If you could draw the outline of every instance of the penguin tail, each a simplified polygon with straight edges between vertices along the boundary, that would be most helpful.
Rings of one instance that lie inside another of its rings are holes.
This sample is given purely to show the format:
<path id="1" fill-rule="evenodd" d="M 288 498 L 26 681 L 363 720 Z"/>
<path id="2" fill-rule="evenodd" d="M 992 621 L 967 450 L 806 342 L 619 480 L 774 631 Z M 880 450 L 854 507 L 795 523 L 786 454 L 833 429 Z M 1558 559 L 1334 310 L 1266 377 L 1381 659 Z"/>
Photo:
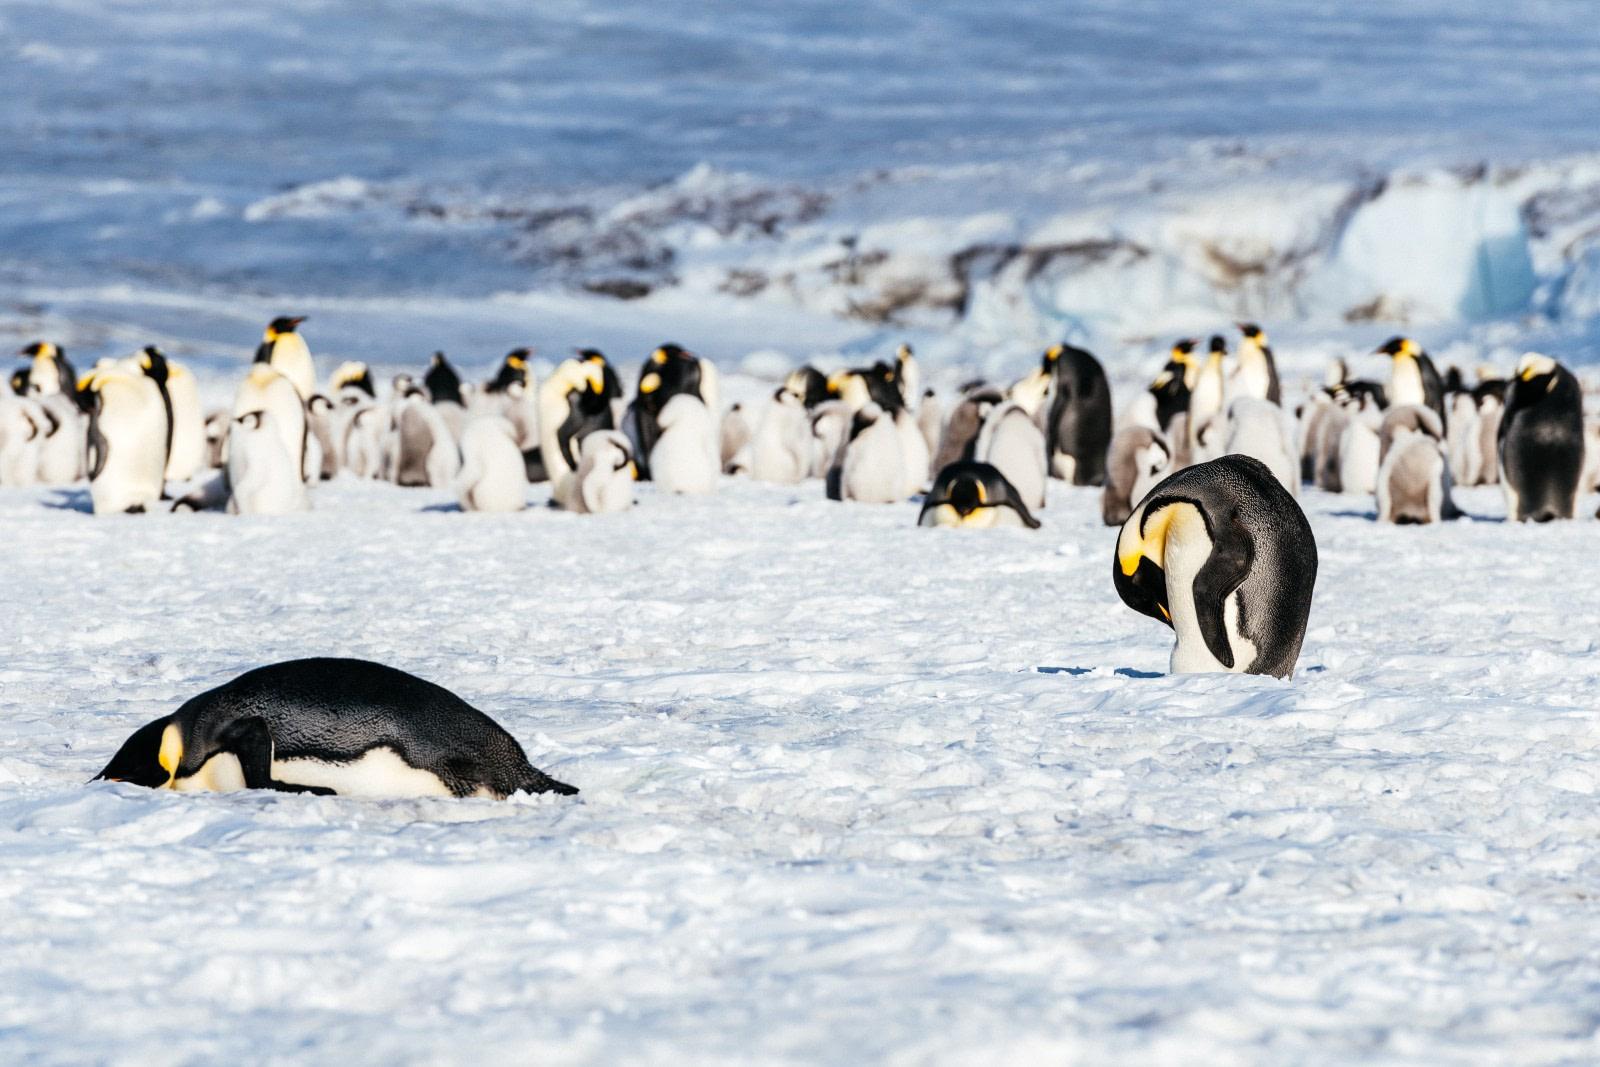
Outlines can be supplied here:
<path id="1" fill-rule="evenodd" d="M 567 796 L 579 794 L 579 789 L 572 785 L 555 780 L 537 769 L 533 769 L 532 774 L 527 782 L 521 786 L 522 790 L 531 793 L 554 793 L 558 795 Z"/>

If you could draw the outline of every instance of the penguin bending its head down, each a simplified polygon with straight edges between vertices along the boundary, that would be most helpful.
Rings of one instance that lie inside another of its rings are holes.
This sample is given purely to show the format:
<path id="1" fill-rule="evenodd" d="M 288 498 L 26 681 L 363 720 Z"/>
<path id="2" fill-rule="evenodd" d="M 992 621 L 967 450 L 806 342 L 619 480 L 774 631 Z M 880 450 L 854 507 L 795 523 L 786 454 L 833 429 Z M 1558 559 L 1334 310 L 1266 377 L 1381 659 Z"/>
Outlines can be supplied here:
<path id="1" fill-rule="evenodd" d="M 1388 403 L 1395 405 L 1417 404 L 1430 408 L 1439 417 L 1441 425 L 1448 431 L 1448 416 L 1445 406 L 1445 393 L 1443 383 L 1431 359 L 1416 342 L 1407 337 L 1395 336 L 1377 349 L 1378 354 L 1389 355 L 1392 359 L 1390 384 L 1387 396 Z"/>
<path id="2" fill-rule="evenodd" d="M 478 796 L 501 800 L 517 792 L 575 794 L 578 789 L 552 779 L 530 765 L 518 741 L 491 719 L 446 689 L 390 667 L 354 659 L 314 658 L 261 667 L 187 701 L 177 711 L 137 730 L 96 778 L 188 792 L 258 789 L 369 797 Z"/>
<path id="3" fill-rule="evenodd" d="M 812 466 L 812 433 L 810 417 L 801 394 L 787 385 L 776 390 L 763 412 L 751 443 L 749 473 L 754 480 L 782 484 L 796 484 L 808 476 Z"/>
<path id="4" fill-rule="evenodd" d="M 375 399 L 375 388 L 370 370 L 366 363 L 358 361 L 346 361 L 337 368 L 330 379 L 330 392 L 342 395 L 347 389 L 364 393 L 368 398 Z"/>
<path id="5" fill-rule="evenodd" d="M 689 393 L 679 393 L 670 399 L 657 415 L 659 434 L 649 460 L 656 479 L 663 491 L 680 494 L 704 494 L 714 491 L 720 470 L 718 437 L 711 414 L 699 397 Z"/>
<path id="6" fill-rule="evenodd" d="M 1172 672 L 1221 671 L 1290 676 L 1306 631 L 1317 568 L 1317 552 L 1313 532 L 1298 504 L 1263 463 L 1245 455 L 1227 455 L 1177 472 L 1159 483 L 1136 508 L 1120 531 L 1113 567 L 1114 585 L 1127 606 L 1172 626 L 1177 638 L 1171 661 Z"/>
<path id="7" fill-rule="evenodd" d="M 633 505 L 637 468 L 634 462 L 630 443 L 624 434 L 613 430 L 600 430 L 585 437 L 581 446 L 576 481 L 577 485 L 573 510 L 580 513 L 599 514 L 625 511 Z"/>
<path id="8" fill-rule="evenodd" d="M 1042 361 L 1042 370 L 1051 377 L 1052 397 L 1045 429 L 1049 456 L 1048 465 L 1052 474 L 1075 485 L 1103 485 L 1105 474 L 1106 454 L 1112 434 L 1112 412 L 1110 388 L 1102 366 L 1089 351 L 1059 343 L 1047 350 Z"/>
<path id="9" fill-rule="evenodd" d="M 255 353 L 254 362 L 268 364 L 289 380 L 303 401 L 309 398 L 315 390 L 315 367 L 307 345 L 297 332 L 297 327 L 307 319 L 302 317 L 277 317 L 265 329 L 262 342 Z"/>
<path id="10" fill-rule="evenodd" d="M 605 385 L 604 366 L 586 359 L 569 359 L 562 362 L 539 387 L 538 408 L 540 454 L 546 475 L 552 486 L 552 501 L 561 507 L 572 507 L 575 483 L 572 477 L 577 468 L 579 444 L 589 433 L 615 428 L 610 405 L 603 400 Z"/>
<path id="11" fill-rule="evenodd" d="M 1050 385 L 1050 378 L 1043 370 L 1038 370 L 1012 386 L 1005 401 L 990 411 L 985 420 L 974 450 L 975 458 L 998 469 L 1030 509 L 1039 510 L 1045 506 L 1049 472 L 1046 465 L 1047 445 L 1036 418 Z"/>
<path id="12" fill-rule="evenodd" d="M 1010 526 L 1038 529 L 1041 524 L 1031 513 L 1026 503 L 1000 470 L 986 462 L 957 461 L 943 469 L 936 478 L 919 514 L 918 525 L 924 527 L 961 527 L 986 528 Z"/>
<path id="13" fill-rule="evenodd" d="M 504 358 L 494 378 L 484 385 L 484 392 L 492 394 L 504 393 L 511 384 L 520 383 L 527 387 L 529 380 L 528 364 L 533 355 L 530 348 L 517 348 L 508 353 Z"/>
<path id="14" fill-rule="evenodd" d="M 1584 435 L 1581 387 L 1573 374 L 1550 357 L 1530 352 L 1521 357 L 1509 387 L 1498 433 L 1499 469 L 1509 517 L 1514 520 L 1543 522 L 1574 517 L 1584 464 Z"/>
<path id="15" fill-rule="evenodd" d="M 1190 391 L 1188 380 L 1192 368 L 1198 368 L 1193 352 L 1197 342 L 1193 339 L 1181 339 L 1173 345 L 1168 362 L 1152 381 L 1149 391 L 1155 400 L 1156 419 L 1160 430 L 1163 434 L 1171 434 L 1172 421 L 1176 416 L 1188 412 Z"/>

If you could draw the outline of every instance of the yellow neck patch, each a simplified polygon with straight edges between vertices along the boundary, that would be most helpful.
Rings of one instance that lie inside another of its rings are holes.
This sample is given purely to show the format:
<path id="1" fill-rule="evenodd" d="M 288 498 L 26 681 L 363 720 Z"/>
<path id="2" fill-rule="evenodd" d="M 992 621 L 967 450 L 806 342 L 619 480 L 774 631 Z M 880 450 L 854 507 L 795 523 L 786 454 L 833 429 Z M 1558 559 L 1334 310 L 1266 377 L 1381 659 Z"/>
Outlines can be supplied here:
<path id="1" fill-rule="evenodd" d="M 162 768 L 168 772 L 169 778 L 166 786 L 171 787 L 176 777 L 176 772 L 181 762 L 183 754 L 183 746 L 179 727 L 174 723 L 169 723 L 163 731 L 158 760 Z"/>

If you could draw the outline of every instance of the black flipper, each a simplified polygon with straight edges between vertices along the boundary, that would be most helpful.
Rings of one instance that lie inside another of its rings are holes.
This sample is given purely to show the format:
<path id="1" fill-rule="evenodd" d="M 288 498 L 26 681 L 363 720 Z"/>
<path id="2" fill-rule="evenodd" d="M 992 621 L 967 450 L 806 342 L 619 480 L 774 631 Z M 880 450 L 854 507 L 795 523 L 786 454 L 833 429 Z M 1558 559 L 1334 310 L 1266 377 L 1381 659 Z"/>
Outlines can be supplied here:
<path id="1" fill-rule="evenodd" d="M 1253 542 L 1244 526 L 1238 519 L 1237 512 L 1232 512 L 1215 532 L 1210 556 L 1197 573 L 1193 583 L 1194 605 L 1198 624 L 1205 642 L 1215 658 L 1230 670 L 1235 666 L 1233 653 L 1228 638 L 1225 622 L 1225 603 L 1240 586 L 1248 574 L 1253 560 Z"/>
<path id="2" fill-rule="evenodd" d="M 260 716 L 248 716 L 232 722 L 223 730 L 218 739 L 221 751 L 230 752 L 238 759 L 243 772 L 246 788 L 321 795 L 334 795 L 335 791 L 324 787 L 306 786 L 278 781 L 271 778 L 271 767 L 274 745 L 268 724 Z"/>

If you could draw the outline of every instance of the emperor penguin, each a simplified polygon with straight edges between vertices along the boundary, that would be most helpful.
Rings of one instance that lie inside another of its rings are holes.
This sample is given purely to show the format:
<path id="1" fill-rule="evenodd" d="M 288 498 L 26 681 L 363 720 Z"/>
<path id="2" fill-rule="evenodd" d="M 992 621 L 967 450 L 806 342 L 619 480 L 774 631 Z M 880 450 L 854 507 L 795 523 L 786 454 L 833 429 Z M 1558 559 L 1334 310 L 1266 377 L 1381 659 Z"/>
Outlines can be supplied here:
<path id="1" fill-rule="evenodd" d="M 20 354 L 31 357 L 32 361 L 27 371 L 27 392 L 41 397 L 62 393 L 75 397 L 77 390 L 78 375 L 62 349 L 53 342 L 37 341 L 20 350 Z"/>
<path id="2" fill-rule="evenodd" d="M 943 469 L 936 478 L 919 514 L 918 525 L 924 527 L 957 527 L 980 528 L 1013 527 L 1039 528 L 1041 524 L 1031 513 L 1026 503 L 1000 470 L 985 462 L 958 461 Z"/>
<path id="3" fill-rule="evenodd" d="M 915 413 L 922 398 L 920 369 L 911 345 L 902 342 L 896 350 L 895 379 L 903 407 Z"/>
<path id="4" fill-rule="evenodd" d="M 422 381 L 432 404 L 455 440 L 459 440 L 465 425 L 467 407 L 460 376 L 442 351 L 435 351 Z"/>
<path id="5" fill-rule="evenodd" d="M 289 381 L 303 402 L 315 392 L 316 378 L 315 368 L 308 346 L 296 330 L 306 317 L 277 317 L 266 328 L 254 359 L 255 363 L 269 365 Z"/>
<path id="6" fill-rule="evenodd" d="M 1443 430 L 1431 409 L 1418 405 L 1394 406 L 1386 413 L 1381 433 L 1383 458 L 1376 482 L 1377 521 L 1394 524 L 1426 524 L 1439 522 L 1456 514 L 1451 497 L 1451 477 L 1443 446 Z"/>
<path id="7" fill-rule="evenodd" d="M 841 400 L 830 400 L 818 405 L 809 414 L 811 441 L 811 466 L 808 475 L 825 479 L 828 499 L 839 499 L 838 480 L 842 472 L 844 453 L 849 441 L 855 412 Z"/>
<path id="8" fill-rule="evenodd" d="M 166 356 L 156 346 L 146 346 L 136 359 L 144 374 L 158 385 L 169 420 L 166 478 L 171 481 L 186 481 L 202 470 L 206 457 L 205 423 L 196 380 L 186 366 Z"/>
<path id="9" fill-rule="evenodd" d="M 1242 395 L 1230 401 L 1227 412 L 1226 453 L 1252 456 L 1268 467 L 1290 495 L 1297 495 L 1299 481 L 1297 455 L 1281 407 L 1273 401 L 1250 395 Z"/>
<path id="10" fill-rule="evenodd" d="M 827 376 L 813 366 L 807 364 L 789 374 L 783 386 L 801 397 L 804 406 L 808 409 L 812 409 L 830 400 Z"/>
<path id="11" fill-rule="evenodd" d="M 719 448 L 721 470 L 725 473 L 734 474 L 747 471 L 750 461 L 749 452 L 752 436 L 752 432 L 742 404 L 736 402 L 724 414 L 721 422 Z"/>
<path id="12" fill-rule="evenodd" d="M 397 451 L 394 468 L 394 480 L 398 485 L 410 487 L 446 487 L 454 482 L 461 468 L 461 452 L 443 414 L 424 392 L 411 392 L 400 400 L 394 419 L 395 423 Z"/>
<path id="13" fill-rule="evenodd" d="M 206 416 L 205 429 L 207 446 L 206 457 L 206 465 L 213 470 L 225 467 L 226 448 L 225 444 L 233 416 L 226 410 L 213 410 Z"/>
<path id="14" fill-rule="evenodd" d="M 1036 417 L 1051 383 L 1049 375 L 1044 370 L 1037 370 L 1011 387 L 1007 400 L 990 411 L 981 430 L 975 450 L 975 458 L 998 469 L 1031 511 L 1044 509 L 1049 472 L 1046 465 L 1047 443 Z"/>
<path id="15" fill-rule="evenodd" d="M 942 470 L 959 460 L 974 460 L 978 436 L 992 409 L 1004 402 L 1004 394 L 984 383 L 968 383 L 946 423 L 932 462 L 934 470 Z"/>
<path id="16" fill-rule="evenodd" d="M 1465 486 L 1480 485 L 1482 474 L 1482 456 L 1477 404 L 1470 390 L 1461 389 L 1448 394 L 1450 422 L 1447 446 L 1449 464 L 1453 482 Z"/>
<path id="17" fill-rule="evenodd" d="M 588 514 L 603 514 L 624 511 L 632 507 L 637 470 L 628 438 L 617 430 L 599 430 L 585 437 L 580 447 L 579 462 L 576 477 L 575 511 Z"/>
<path id="18" fill-rule="evenodd" d="M 1317 551 L 1312 530 L 1297 502 L 1264 464 L 1250 456 L 1228 455 L 1170 474 L 1140 502 L 1121 530 L 1113 563 L 1114 584 L 1127 606 L 1171 626 L 1177 635 L 1170 666 L 1172 672 L 1220 671 L 1288 677 L 1292 673 L 1306 631 L 1317 570 Z"/>
<path id="19" fill-rule="evenodd" d="M 267 362 L 259 361 L 253 365 L 235 395 L 234 417 L 260 410 L 271 415 L 271 424 L 279 436 L 295 470 L 304 471 L 308 429 L 304 399 L 292 382 Z M 231 442 L 232 428 L 228 435 Z"/>
<path id="20" fill-rule="evenodd" d="M 1224 361 L 1226 354 L 1226 343 L 1221 336 L 1213 336 L 1210 340 L 1207 358 L 1196 374 L 1191 390 L 1188 414 L 1188 445 L 1193 460 L 1200 463 L 1212 457 L 1206 447 L 1206 434 L 1213 422 L 1223 417 L 1225 396 Z"/>
<path id="21" fill-rule="evenodd" d="M 346 361 L 339 366 L 329 380 L 329 392 L 332 396 L 342 398 L 356 393 L 363 394 L 370 400 L 376 400 L 375 387 L 370 369 L 366 363 L 359 361 Z"/>
<path id="22" fill-rule="evenodd" d="M 671 397 L 655 416 L 658 432 L 650 458 L 650 465 L 655 481 L 663 491 L 678 494 L 704 494 L 714 491 L 719 470 L 717 437 L 711 413 L 699 396 L 689 392 L 679 392 Z"/>
<path id="23" fill-rule="evenodd" d="M 327 481 L 335 477 L 342 463 L 342 450 L 339 445 L 337 431 L 339 420 L 339 411 L 331 399 L 320 393 L 315 393 L 307 403 L 308 430 L 310 441 L 316 443 L 318 456 L 316 478 L 320 481 Z"/>
<path id="24" fill-rule="evenodd" d="M 1550 357 L 1530 352 L 1521 357 L 1509 387 L 1499 431 L 1500 478 L 1507 503 L 1508 516 L 1517 521 L 1545 521 L 1573 518 L 1584 464 L 1584 432 L 1581 387 L 1570 371 Z"/>
<path id="25" fill-rule="evenodd" d="M 812 439 L 810 418 L 802 395 L 787 385 L 776 390 L 763 412 L 750 447 L 750 475 L 754 480 L 779 484 L 797 484 L 809 474 L 812 463 Z"/>
<path id="26" fill-rule="evenodd" d="M 489 717 L 441 687 L 391 667 L 354 659 L 314 658 L 260 667 L 187 701 L 175 712 L 142 727 L 129 738 L 96 779 L 185 792 L 258 789 L 365 797 L 477 797 L 502 800 L 517 792 L 573 795 L 577 790 L 534 769 L 517 741 Z"/>
<path id="27" fill-rule="evenodd" d="M 1273 354 L 1261 327 L 1253 323 L 1240 323 L 1238 327 L 1243 337 L 1236 365 L 1229 379 L 1227 392 L 1229 397 L 1247 396 L 1266 400 L 1276 405 L 1281 405 L 1280 384 Z"/>
<path id="28" fill-rule="evenodd" d="M 19 396 L 25 396 L 29 394 L 29 382 L 30 368 L 19 368 L 13 372 L 9 380 L 9 384 L 13 394 Z"/>
<path id="29" fill-rule="evenodd" d="M 1489 485 L 1499 483 L 1498 442 L 1508 384 L 1502 379 L 1492 377 L 1481 381 L 1473 388 L 1473 395 L 1477 410 L 1478 439 L 1480 447 L 1479 483 Z"/>
<path id="30" fill-rule="evenodd" d="M 40 450 L 47 433 L 48 419 L 42 407 L 30 397 L 0 397 L 0 485 L 24 487 L 34 485 L 38 474 Z"/>
<path id="31" fill-rule="evenodd" d="M 490 394 L 503 394 L 514 382 L 526 387 L 531 384 L 529 364 L 533 354 L 531 349 L 523 347 L 512 350 L 505 356 L 493 379 L 485 384 L 484 392 Z"/>
<path id="32" fill-rule="evenodd" d="M 1106 454 L 1112 434 L 1112 405 L 1109 384 L 1101 364 L 1089 351 L 1069 345 L 1057 344 L 1047 350 L 1042 361 L 1042 369 L 1051 379 L 1051 396 L 1045 428 L 1048 452 L 1048 467 L 1052 475 L 1075 485 L 1103 485 L 1105 475 Z"/>
<path id="33" fill-rule="evenodd" d="M 244 413 L 234 419 L 228 437 L 227 482 L 230 492 L 227 508 L 230 513 L 245 515 L 273 515 L 304 511 L 308 506 L 303 474 L 286 450 L 272 413 L 259 410 Z"/>
<path id="34" fill-rule="evenodd" d="M 1102 496 L 1102 518 L 1106 526 L 1121 526 L 1132 513 L 1133 507 L 1171 470 L 1172 456 L 1170 447 L 1161 433 L 1143 425 L 1124 426 L 1113 438 L 1109 450 L 1106 481 Z"/>
<path id="35" fill-rule="evenodd" d="M 657 347 L 642 366 L 636 395 L 631 407 L 633 429 L 638 448 L 640 479 L 652 480 L 654 476 L 651 463 L 657 441 L 662 431 L 658 416 L 675 396 L 687 394 L 698 398 L 709 412 L 719 410 L 719 384 L 714 364 L 670 342 Z"/>
<path id="36" fill-rule="evenodd" d="M 557 506 L 571 508 L 574 501 L 578 448 L 583 438 L 593 431 L 614 429 L 610 405 L 603 402 L 596 404 L 594 399 L 603 397 L 605 385 L 603 369 L 599 364 L 587 360 L 567 359 L 541 384 L 539 392 L 539 414 L 540 452 L 545 470 L 552 487 L 552 500 Z"/>
<path id="37" fill-rule="evenodd" d="M 49 423 L 38 454 L 38 482 L 47 485 L 68 485 L 83 477 L 86 442 L 85 421 L 77 400 L 76 381 L 70 390 L 38 397 L 38 402 Z"/>
<path id="38" fill-rule="evenodd" d="M 454 483 L 462 511 L 513 512 L 525 509 L 528 486 L 522 452 L 517 446 L 515 429 L 507 418 L 495 416 L 478 416 L 468 421 L 461 438 L 462 465 Z"/>
<path id="39" fill-rule="evenodd" d="M 932 389 L 926 389 L 916 412 L 917 426 L 922 435 L 931 460 L 938 449 L 943 430 L 944 414 L 936 392 Z"/>
<path id="40" fill-rule="evenodd" d="M 92 371 L 77 384 L 78 395 L 88 408 L 87 466 L 93 510 L 96 515 L 126 512 L 140 513 L 155 506 L 163 494 L 166 457 L 167 417 L 158 388 L 151 379 L 115 363 Z"/>
<path id="41" fill-rule="evenodd" d="M 1443 383 L 1431 359 L 1416 342 L 1409 338 L 1396 336 L 1377 349 L 1377 353 L 1390 356 L 1392 360 L 1388 400 L 1391 405 L 1418 404 L 1432 409 L 1448 432 L 1448 415 L 1445 408 Z"/>
<path id="42" fill-rule="evenodd" d="M 1169 354 L 1168 362 L 1152 381 L 1148 391 L 1155 401 L 1155 414 L 1157 425 L 1162 434 L 1170 437 L 1174 418 L 1188 411 L 1190 396 L 1189 379 L 1192 367 L 1197 368 L 1194 352 L 1197 340 L 1186 338 L 1175 342 Z"/>
<path id="43" fill-rule="evenodd" d="M 894 503 L 906 498 L 905 488 L 907 483 L 901 437 L 892 417 L 875 402 L 869 401 L 852 416 L 848 438 L 836 476 L 830 473 L 830 481 L 836 481 L 835 492 L 830 494 L 835 499 L 874 503 Z"/>

